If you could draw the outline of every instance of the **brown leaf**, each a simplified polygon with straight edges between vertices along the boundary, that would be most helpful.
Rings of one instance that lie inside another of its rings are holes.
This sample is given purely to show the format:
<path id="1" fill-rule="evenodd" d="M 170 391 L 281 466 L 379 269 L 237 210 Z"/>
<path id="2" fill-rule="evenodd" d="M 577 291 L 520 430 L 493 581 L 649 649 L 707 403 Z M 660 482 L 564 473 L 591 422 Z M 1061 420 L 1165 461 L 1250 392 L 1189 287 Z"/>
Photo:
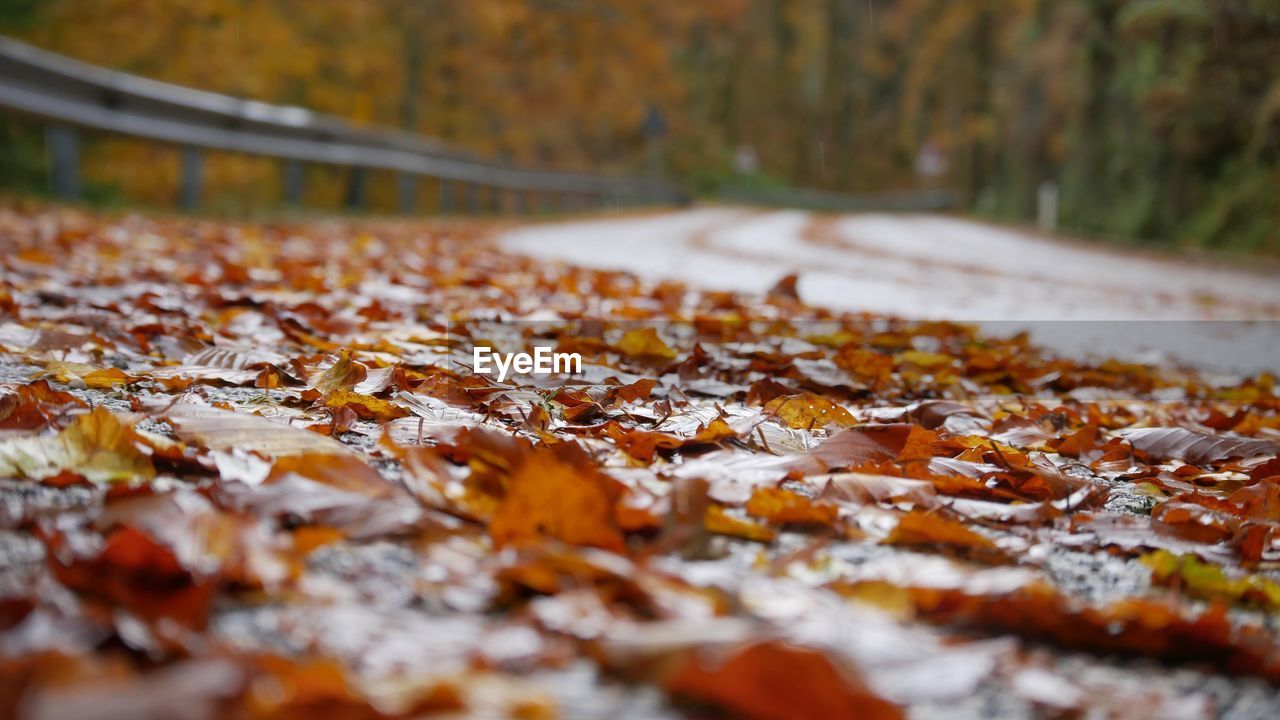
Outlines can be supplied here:
<path id="1" fill-rule="evenodd" d="M 897 423 L 881 425 L 866 425 L 844 429 L 829 438 L 809 453 L 808 457 L 821 462 L 827 469 L 850 468 L 863 463 L 880 460 L 892 460 L 903 461 L 929 458 L 933 456 L 932 445 L 938 438 L 937 434 L 914 424 Z"/>
<path id="2" fill-rule="evenodd" d="M 598 472 L 576 445 L 565 443 L 552 448 L 532 447 L 519 454 L 505 479 L 505 490 L 489 527 L 490 534 L 497 546 L 550 537 L 570 544 L 593 546 L 617 552 L 624 550 L 623 536 L 617 526 L 614 507 L 620 493 L 615 481 Z"/>
<path id="3" fill-rule="evenodd" d="M 1154 427 L 1120 431 L 1121 436 L 1137 450 L 1145 453 L 1152 458 L 1181 460 L 1198 465 L 1234 458 L 1248 458 L 1260 455 L 1280 453 L 1280 445 L 1266 440 L 1232 438 L 1219 436 L 1179 427 Z"/>
<path id="4" fill-rule="evenodd" d="M 729 716 L 757 720 L 811 720 L 817 718 L 838 718 L 876 720 L 896 720 L 903 717 L 901 709 L 867 689 L 849 668 L 838 665 L 823 653 L 777 641 L 763 641 L 740 648 L 722 651 L 704 650 L 693 653 L 664 683 L 668 692 L 677 698 L 717 707 Z"/>
<path id="5" fill-rule="evenodd" d="M 666 452 L 687 447 L 711 445 L 738 437 L 739 433 L 730 426 L 723 418 L 715 417 L 706 426 L 701 428 L 691 437 L 681 436 L 670 433 L 624 428 L 621 424 L 610 422 L 605 432 L 617 445 L 634 458 L 646 462 L 651 462 L 658 451 Z"/>
<path id="6" fill-rule="evenodd" d="M 44 379 L 12 389 L 0 389 L 0 429 L 35 430 L 49 426 L 57 419 L 70 411 L 87 407 L 84 402 L 72 394 L 52 389 Z"/>
<path id="7" fill-rule="evenodd" d="M 49 560 L 52 573 L 64 585 L 87 595 L 120 605 L 148 620 L 169 619 L 191 628 L 200 629 L 206 624 L 216 583 L 211 580 L 198 578 L 182 566 L 172 551 L 142 531 L 126 526 L 111 532 L 101 550 L 95 554 L 62 560 L 64 553 L 50 553 Z"/>
<path id="8" fill-rule="evenodd" d="M 872 350 L 862 348 L 852 343 L 839 348 L 834 358 L 835 364 L 855 379 L 866 383 L 877 384 L 887 381 L 891 376 L 895 366 L 894 360 L 892 356 Z"/>
<path id="9" fill-rule="evenodd" d="M 783 277 L 768 290 L 766 294 L 770 298 L 799 301 L 800 297 L 798 293 L 798 283 L 799 275 L 796 273 L 792 273 Z"/>

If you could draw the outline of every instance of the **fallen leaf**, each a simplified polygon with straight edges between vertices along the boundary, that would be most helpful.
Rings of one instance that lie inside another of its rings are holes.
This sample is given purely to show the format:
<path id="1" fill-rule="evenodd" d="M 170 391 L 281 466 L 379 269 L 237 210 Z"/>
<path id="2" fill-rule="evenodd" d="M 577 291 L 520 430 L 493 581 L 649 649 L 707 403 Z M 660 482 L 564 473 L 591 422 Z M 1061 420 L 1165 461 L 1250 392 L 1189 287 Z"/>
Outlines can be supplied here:
<path id="1" fill-rule="evenodd" d="M 841 427 L 849 427 L 857 423 L 853 416 L 844 408 L 818 395 L 810 393 L 801 393 L 776 397 L 765 405 L 764 412 L 779 418 L 790 428 L 799 429 L 825 428 L 830 425 Z"/>
<path id="2" fill-rule="evenodd" d="M 776 537 L 776 532 L 770 528 L 729 514 L 721 506 L 713 505 L 708 507 L 703 521 L 705 529 L 711 533 L 765 543 L 772 542 Z"/>
<path id="3" fill-rule="evenodd" d="M 674 360 L 677 356 L 676 352 L 658 335 L 657 330 L 651 327 L 647 327 L 629 331 L 623 335 L 616 345 L 617 349 L 628 357 L 641 360 Z"/>
<path id="4" fill-rule="evenodd" d="M 926 512 L 917 510 L 902 515 L 894 528 L 885 539 L 883 543 L 919 548 L 942 548 L 956 550 L 989 559 L 1006 559 L 1005 555 L 990 539 L 971 530 L 962 523 L 942 516 L 935 512 Z"/>
<path id="5" fill-rule="evenodd" d="M 306 454 L 348 454 L 352 452 L 346 445 L 325 436 L 259 416 L 192 404 L 179 403 L 163 410 L 160 414 L 170 423 L 178 437 L 210 450 L 241 450 L 260 453 L 272 457 Z"/>
<path id="6" fill-rule="evenodd" d="M 849 668 L 839 665 L 821 652 L 776 641 L 764 641 L 737 648 L 696 650 L 664 683 L 666 690 L 676 698 L 716 707 L 729 716 L 762 720 L 810 720 L 814 718 L 841 718 L 875 720 L 895 720 L 905 716 L 898 707 L 870 691 Z"/>
<path id="7" fill-rule="evenodd" d="M 0 475 L 40 479 L 51 477 L 65 471 L 73 472 L 93 482 L 115 482 L 137 480 L 149 480 L 155 476 L 155 470 L 149 457 L 142 449 L 146 445 L 133 430 L 105 408 L 97 407 L 87 414 L 78 416 L 69 426 L 56 436 L 23 436 L 0 441 Z"/>
<path id="8" fill-rule="evenodd" d="M 779 488 L 762 487 L 755 490 L 745 506 L 747 514 L 775 523 L 782 523 L 829 525 L 834 522 L 838 514 L 838 508 L 833 504 L 823 501 L 815 501 L 801 495 Z"/>
<path id="9" fill-rule="evenodd" d="M 1260 455 L 1280 453 L 1280 445 L 1266 440 L 1234 438 L 1214 435 L 1179 427 L 1154 427 L 1120 431 L 1121 436 L 1137 450 L 1157 459 L 1175 459 L 1197 464 L 1213 463 L 1232 458 L 1248 458 Z"/>
<path id="10" fill-rule="evenodd" d="M 619 492 L 615 482 L 597 471 L 576 446 L 566 443 L 553 448 L 533 447 L 521 453 L 505 478 L 504 492 L 489 526 L 489 533 L 497 546 L 549 537 L 571 544 L 592 546 L 619 552 L 624 548 L 623 538 L 613 515 Z"/>
<path id="11" fill-rule="evenodd" d="M 351 391 L 338 389 L 333 391 L 326 395 L 319 401 L 323 406 L 331 408 L 346 408 L 351 410 L 361 419 L 385 422 L 407 416 L 408 411 L 390 401 Z"/>
<path id="12" fill-rule="evenodd" d="M 95 370 L 84 375 L 81 379 L 86 387 L 97 389 L 108 389 L 135 381 L 134 377 L 117 368 L 108 368 Z"/>
<path id="13" fill-rule="evenodd" d="M 45 379 L 11 389 L 0 389 L 0 429 L 37 430 L 51 425 L 54 421 L 72 411 L 87 407 L 86 403 L 70 393 L 53 390 Z"/>
<path id="14" fill-rule="evenodd" d="M 354 360 L 350 350 L 343 349 L 333 363 L 311 382 L 310 386 L 322 395 L 326 395 L 336 390 L 354 386 L 365 380 L 367 376 L 367 368 L 362 364 Z"/>

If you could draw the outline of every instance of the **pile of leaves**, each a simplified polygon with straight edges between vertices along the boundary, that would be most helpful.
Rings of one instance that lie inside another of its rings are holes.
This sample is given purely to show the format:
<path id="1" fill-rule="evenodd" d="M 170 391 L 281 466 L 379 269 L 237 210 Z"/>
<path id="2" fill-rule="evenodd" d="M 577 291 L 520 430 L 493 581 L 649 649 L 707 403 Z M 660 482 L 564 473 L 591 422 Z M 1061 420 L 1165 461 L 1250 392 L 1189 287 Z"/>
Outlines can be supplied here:
<path id="1" fill-rule="evenodd" d="M 968 326 L 832 313 L 799 302 L 792 277 L 761 298 L 741 296 L 532 261 L 501 252 L 478 225 L 407 222 L 260 224 L 97 216 L 51 207 L 9 207 L 0 214 L 0 716 L 170 717 L 317 717 L 875 717 L 1003 713 L 1210 716 L 1232 701 L 1218 693 L 1124 678 L 1160 676 L 1160 664 L 1227 680 L 1228 694 L 1276 707 L 1280 657 L 1272 622 L 1280 596 L 1274 568 L 1280 556 L 1280 404 L 1271 375 L 1225 381 L 1165 367 L 1049 358 L 1020 337 L 985 338 Z M 470 370 L 476 345 L 515 350 L 543 346 L 580 354 L 584 366 L 572 375 L 495 377 Z"/>

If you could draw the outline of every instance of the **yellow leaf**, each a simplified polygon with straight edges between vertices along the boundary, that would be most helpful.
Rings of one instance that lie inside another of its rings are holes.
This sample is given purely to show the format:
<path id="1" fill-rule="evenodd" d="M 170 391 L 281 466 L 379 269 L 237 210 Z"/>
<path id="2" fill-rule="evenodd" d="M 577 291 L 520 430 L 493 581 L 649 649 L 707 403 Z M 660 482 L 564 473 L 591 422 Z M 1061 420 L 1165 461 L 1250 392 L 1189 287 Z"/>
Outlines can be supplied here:
<path id="1" fill-rule="evenodd" d="M 764 412 L 776 416 L 788 426 L 795 429 L 809 429 L 826 427 L 833 424 L 839 427 L 847 427 L 857 424 L 855 418 L 843 407 L 813 393 L 804 392 L 799 394 L 780 396 L 775 398 L 765 405 Z"/>
<path id="2" fill-rule="evenodd" d="M 327 394 L 335 390 L 353 386 L 364 380 L 367 375 L 367 368 L 362 364 L 353 360 L 350 350 L 343 349 L 340 353 L 336 362 L 322 373 L 312 384 L 313 388 L 323 394 Z"/>
<path id="3" fill-rule="evenodd" d="M 107 389 L 134 381 L 134 377 L 117 368 L 98 369 L 83 375 L 82 380 L 87 387 L 97 389 Z"/>
<path id="4" fill-rule="evenodd" d="M 912 365 L 926 370 L 952 366 L 956 359 L 952 356 L 946 354 L 909 350 L 896 355 L 895 360 L 900 364 Z"/>
<path id="5" fill-rule="evenodd" d="M 707 509 L 704 519 L 704 526 L 706 530 L 712 533 L 765 543 L 771 542 L 776 536 L 776 532 L 768 527 L 729 515 L 721 507 L 713 505 Z"/>
<path id="6" fill-rule="evenodd" d="M 617 349 L 629 357 L 641 359 L 658 359 L 671 360 L 676 358 L 676 352 L 664 342 L 655 329 L 650 327 L 632 330 L 623 335 L 617 345 Z"/>
<path id="7" fill-rule="evenodd" d="M 105 408 L 97 407 L 92 412 L 77 417 L 73 423 L 56 436 L 30 436 L 15 438 L 0 444 L 0 476 L 6 475 L 42 480 L 68 470 L 94 482 L 106 482 L 153 479 L 155 470 L 148 455 L 140 449 L 145 444 L 133 430 Z"/>
<path id="8" fill-rule="evenodd" d="M 407 410 L 387 400 L 368 395 L 340 389 L 327 394 L 321 401 L 324 406 L 332 408 L 338 408 L 345 407 L 351 409 L 359 418 L 384 422 L 403 417 L 409 414 Z"/>

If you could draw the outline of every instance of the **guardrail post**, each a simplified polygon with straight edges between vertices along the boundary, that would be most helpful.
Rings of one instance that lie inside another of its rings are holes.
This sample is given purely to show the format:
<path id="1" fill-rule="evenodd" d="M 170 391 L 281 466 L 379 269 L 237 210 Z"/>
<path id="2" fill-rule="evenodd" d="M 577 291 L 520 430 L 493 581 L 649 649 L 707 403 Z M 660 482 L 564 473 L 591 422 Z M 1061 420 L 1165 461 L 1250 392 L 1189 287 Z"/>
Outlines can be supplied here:
<path id="1" fill-rule="evenodd" d="M 477 215 L 479 212 L 478 186 L 474 183 L 467 183 L 465 188 L 466 204 L 466 212 L 470 215 Z"/>
<path id="2" fill-rule="evenodd" d="M 292 207 L 297 207 L 301 205 L 304 191 L 306 170 L 306 165 L 302 160 L 290 159 L 285 162 L 283 177 L 283 198 L 286 205 Z"/>
<path id="3" fill-rule="evenodd" d="M 397 173 L 396 179 L 397 183 L 397 193 L 398 209 L 401 214 L 412 214 L 416 205 L 417 185 L 417 178 L 413 174 L 401 171 Z"/>
<path id="4" fill-rule="evenodd" d="M 530 192 L 521 190 L 513 191 L 515 202 L 515 212 L 520 215 L 528 215 L 530 207 L 529 198 Z"/>
<path id="5" fill-rule="evenodd" d="M 75 200 L 80 198 L 81 186 L 79 167 L 79 133 L 74 127 L 58 124 L 46 125 L 46 141 L 51 189 L 56 197 L 66 200 Z"/>
<path id="6" fill-rule="evenodd" d="M 198 148 L 190 146 L 183 146 L 181 156 L 181 169 L 179 199 L 180 207 L 186 211 L 192 211 L 198 207 L 201 193 L 202 153 Z"/>
<path id="7" fill-rule="evenodd" d="M 452 181 L 441 178 L 439 181 L 439 209 L 441 214 L 450 214 L 454 211 L 455 193 L 455 185 Z"/>
<path id="8" fill-rule="evenodd" d="M 367 173 L 365 167 L 353 166 L 348 169 L 347 182 L 345 194 L 345 207 L 349 210 L 362 210 L 366 207 L 367 199 Z"/>
<path id="9" fill-rule="evenodd" d="M 489 210 L 491 214 L 498 215 L 502 214 L 504 210 L 504 204 L 503 191 L 497 187 L 489 187 Z"/>

